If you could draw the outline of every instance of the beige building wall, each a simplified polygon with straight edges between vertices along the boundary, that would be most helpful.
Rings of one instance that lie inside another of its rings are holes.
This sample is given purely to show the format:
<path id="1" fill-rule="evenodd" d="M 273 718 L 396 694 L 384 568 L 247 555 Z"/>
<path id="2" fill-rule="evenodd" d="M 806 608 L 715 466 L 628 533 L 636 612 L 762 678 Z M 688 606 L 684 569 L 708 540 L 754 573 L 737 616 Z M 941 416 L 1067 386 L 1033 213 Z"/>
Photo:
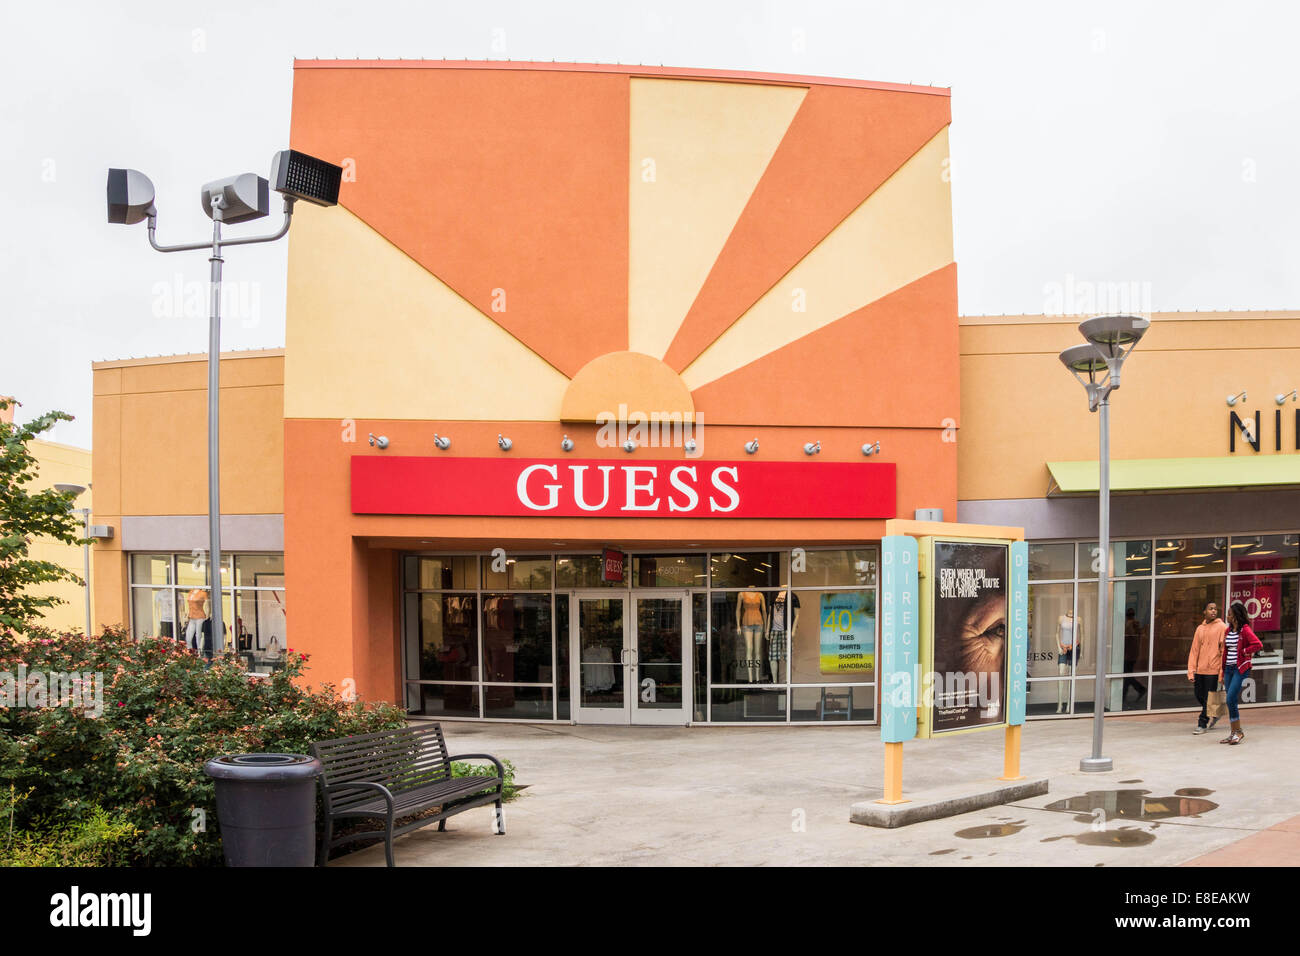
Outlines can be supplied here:
<path id="1" fill-rule="evenodd" d="M 1300 387 L 1300 311 L 1154 313 L 1150 329 L 1124 366 L 1122 386 L 1113 396 L 1111 407 L 1111 460 L 1229 456 L 1230 412 L 1253 421 L 1256 410 L 1261 412 L 1261 439 L 1258 453 L 1238 435 L 1234 457 L 1280 454 L 1297 455 L 1296 412 L 1300 407 L 1292 398 L 1279 407 L 1274 397 Z M 1043 498 L 1049 490 L 1048 461 L 1098 460 L 1097 417 L 1088 411 L 1085 392 L 1058 361 L 1059 351 L 1083 341 L 1076 327 L 1083 316 L 964 316 L 960 321 L 962 423 L 958 443 L 958 501 Z M 1275 411 L 1282 411 L 1281 450 L 1276 449 Z M 1229 409 L 1225 397 L 1247 390 L 1247 398 Z"/>
<path id="2" fill-rule="evenodd" d="M 88 488 L 75 501 L 74 508 L 92 508 L 92 460 L 90 450 L 48 441 L 34 440 L 28 448 L 38 461 L 39 477 L 29 490 L 36 491 L 48 489 L 57 483 L 79 484 Z M 33 588 L 33 592 L 42 595 L 53 595 L 63 602 L 46 610 L 43 615 L 45 626 L 57 630 L 84 630 L 86 590 L 82 584 L 66 581 Z M 80 579 L 84 574 L 83 547 L 67 545 L 49 538 L 36 538 L 31 544 L 30 555 L 33 559 L 52 561 L 76 573 Z"/>
<path id="3" fill-rule="evenodd" d="M 121 539 L 122 518 L 136 516 L 194 516 L 207 514 L 207 355 L 198 354 L 94 363 L 94 483 L 96 495 L 92 523 L 113 525 L 113 538 L 95 542 L 94 607 L 96 627 L 128 623 L 128 572 Z M 284 349 L 223 353 L 220 372 L 221 509 L 223 515 L 279 515 L 283 513 L 283 395 Z"/>

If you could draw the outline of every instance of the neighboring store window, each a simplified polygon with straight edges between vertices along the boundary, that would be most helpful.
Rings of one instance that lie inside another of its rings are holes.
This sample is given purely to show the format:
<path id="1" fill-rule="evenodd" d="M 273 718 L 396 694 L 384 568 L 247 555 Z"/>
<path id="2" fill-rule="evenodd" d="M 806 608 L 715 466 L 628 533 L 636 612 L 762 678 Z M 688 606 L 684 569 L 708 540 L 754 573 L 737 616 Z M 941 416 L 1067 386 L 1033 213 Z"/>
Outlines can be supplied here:
<path id="1" fill-rule="evenodd" d="M 131 625 L 134 638 L 167 637 L 219 650 L 222 640 L 211 640 L 211 594 L 207 583 L 205 557 L 202 553 L 183 554 L 136 554 L 130 555 Z M 266 673 L 284 667 L 287 635 L 283 554 L 225 553 L 221 565 L 223 601 L 222 614 L 227 645 L 233 645 L 253 673 Z"/>
<path id="2" fill-rule="evenodd" d="M 1188 538 L 1174 536 L 1118 541 L 1113 544 L 1108 674 L 1113 675 L 1106 686 L 1106 707 L 1115 712 L 1194 706 L 1185 678 L 1187 653 L 1207 602 L 1214 601 L 1225 614 L 1225 600 L 1247 600 L 1254 626 L 1266 646 L 1258 685 L 1251 691 L 1269 699 L 1294 700 L 1297 652 L 1297 594 L 1300 583 L 1300 534 L 1277 534 Z M 1097 569 L 1102 565 L 1096 542 L 1031 542 L 1031 635 L 1028 710 L 1031 715 L 1091 712 L 1096 664 Z M 1051 633 L 1072 588 L 1080 656 L 1072 672 L 1050 673 Z M 1070 562 L 1079 562 L 1072 582 L 1051 583 L 1053 576 L 1071 579 Z"/>
<path id="3" fill-rule="evenodd" d="M 1029 577 L 1031 581 L 1073 579 L 1075 575 L 1075 549 L 1072 543 L 1031 543 L 1029 549 Z"/>
<path id="4" fill-rule="evenodd" d="M 1300 567 L 1300 533 L 1295 534 L 1250 536 L 1243 538 L 1234 538 L 1231 545 L 1232 571 L 1254 571 L 1263 569 L 1284 570 L 1293 570 Z"/>
<path id="5" fill-rule="evenodd" d="M 1184 539 L 1156 539 L 1156 574 L 1204 574 L 1226 570 L 1227 538 L 1188 538 Z"/>
<path id="6" fill-rule="evenodd" d="M 1029 595 L 1029 630 L 1028 673 L 1031 680 L 1026 704 L 1028 714 L 1068 712 L 1070 700 L 1070 683 L 1076 659 L 1082 648 L 1074 604 L 1074 583 L 1069 583 L 1030 584 Z M 1071 566 L 1073 559 L 1073 547 L 1067 546 Z"/>

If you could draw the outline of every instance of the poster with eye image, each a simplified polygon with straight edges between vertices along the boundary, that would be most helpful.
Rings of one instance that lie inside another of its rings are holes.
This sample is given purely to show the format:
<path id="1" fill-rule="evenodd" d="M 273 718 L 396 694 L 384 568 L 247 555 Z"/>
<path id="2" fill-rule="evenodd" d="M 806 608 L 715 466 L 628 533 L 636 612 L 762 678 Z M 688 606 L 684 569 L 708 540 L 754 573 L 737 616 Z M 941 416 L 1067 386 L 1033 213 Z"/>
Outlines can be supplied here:
<path id="1" fill-rule="evenodd" d="M 1003 725 L 1006 721 L 1008 622 L 1008 544 L 935 540 L 933 556 L 931 669 L 926 676 L 930 733 L 940 733 Z"/>

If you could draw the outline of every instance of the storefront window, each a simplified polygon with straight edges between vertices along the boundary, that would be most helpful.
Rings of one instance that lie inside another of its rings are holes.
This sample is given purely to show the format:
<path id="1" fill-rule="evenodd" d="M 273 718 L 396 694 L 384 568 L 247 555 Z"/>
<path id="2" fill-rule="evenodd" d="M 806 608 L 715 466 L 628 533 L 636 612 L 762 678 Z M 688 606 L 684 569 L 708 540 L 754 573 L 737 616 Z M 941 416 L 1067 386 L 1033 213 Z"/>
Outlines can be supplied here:
<path id="1" fill-rule="evenodd" d="M 1211 600 L 1217 604 L 1222 616 L 1225 587 L 1223 577 L 1157 580 L 1155 594 L 1153 669 L 1157 671 L 1182 670 L 1185 676 L 1188 655 L 1196 628 L 1204 619 L 1204 609 Z"/>
<path id="2" fill-rule="evenodd" d="M 1050 580 L 1073 579 L 1075 569 L 1074 560 L 1075 548 L 1073 543 L 1058 543 L 1031 544 L 1029 548 L 1029 580 Z"/>
<path id="3" fill-rule="evenodd" d="M 483 585 L 485 589 L 502 590 L 527 590 L 550 589 L 552 585 L 552 559 L 548 556 L 508 556 L 502 559 L 496 558 L 485 558 L 483 562 Z"/>
<path id="4" fill-rule="evenodd" d="M 490 682 L 523 683 L 551 683 L 553 679 L 552 646 L 552 599 L 550 594 L 486 594 L 482 596 L 484 680 Z"/>
<path id="5" fill-rule="evenodd" d="M 876 548 L 845 550 L 809 550 L 796 552 L 791 562 L 791 584 L 796 587 L 874 587 L 876 582 L 878 559 Z"/>
<path id="6" fill-rule="evenodd" d="M 555 558 L 555 577 L 556 587 L 560 589 L 581 589 L 605 587 L 627 588 L 626 582 L 613 582 L 604 580 L 603 559 L 601 555 L 560 555 Z"/>
<path id="7" fill-rule="evenodd" d="M 1234 537 L 1230 546 L 1233 571 L 1252 571 L 1268 569 L 1295 569 L 1300 566 L 1300 533 L 1295 534 Z"/>
<path id="8" fill-rule="evenodd" d="M 195 554 L 179 554 L 175 556 L 175 579 L 179 585 L 189 587 L 207 585 L 208 564 L 206 552 L 200 552 Z M 222 555 L 221 570 L 221 580 L 223 588 L 231 587 L 232 580 L 233 555 L 227 553 Z"/>
<path id="9" fill-rule="evenodd" d="M 1028 671 L 1030 679 L 1041 678 L 1071 677 L 1078 646 L 1074 601 L 1074 585 L 1070 583 L 1031 584 L 1029 592 L 1029 636 Z M 1068 699 L 1068 687 L 1064 696 Z"/>
<path id="10" fill-rule="evenodd" d="M 1152 571 L 1152 542 L 1148 539 L 1113 542 L 1112 575 L 1116 577 L 1149 576 Z"/>
<path id="11" fill-rule="evenodd" d="M 408 707 L 414 714 L 431 717 L 452 717 L 475 718 L 480 717 L 479 702 L 480 687 L 468 684 L 439 685 L 435 684 L 408 684 Z"/>
<path id="12" fill-rule="evenodd" d="M 211 638 L 211 590 L 207 585 L 204 553 L 171 554 L 132 554 L 129 558 L 131 601 L 131 630 L 134 638 L 169 637 L 220 653 L 223 646 L 236 651 L 244 659 L 250 672 L 262 674 L 284 667 L 287 633 L 283 554 L 225 553 L 222 563 L 222 615 L 225 640 Z"/>
<path id="13" fill-rule="evenodd" d="M 1297 596 L 1300 591 L 1300 575 L 1262 574 L 1246 575 L 1236 574 L 1232 576 L 1229 601 L 1242 601 L 1251 619 L 1251 627 L 1263 644 L 1263 649 L 1255 654 L 1253 660 L 1256 665 L 1295 663 L 1297 652 Z M 1221 611 L 1226 621 L 1226 608 Z"/>
<path id="14" fill-rule="evenodd" d="M 528 720 L 551 720 L 553 716 L 553 693 L 550 687 L 530 687 L 485 685 L 483 689 L 484 699 L 484 716 L 488 718 L 506 718 Z"/>
<path id="15" fill-rule="evenodd" d="M 792 708 L 791 719 L 797 721 L 858 721 L 874 719 L 875 687 L 849 686 L 826 686 L 822 687 L 795 687 L 791 689 Z"/>
<path id="16" fill-rule="evenodd" d="M 408 659 L 408 674 L 420 680 L 474 681 L 478 679 L 478 644 L 474 595 L 425 593 L 417 594 L 407 594 L 406 628 L 408 655 L 414 655 L 414 659 Z"/>
<path id="17" fill-rule="evenodd" d="M 770 587 L 781 584 L 782 552 L 749 552 L 745 553 L 715 553 L 711 555 L 711 585 L 715 588 Z"/>
<path id="18" fill-rule="evenodd" d="M 693 653 L 694 694 L 693 701 L 693 721 L 707 721 L 708 679 L 707 661 L 708 653 L 708 595 L 704 592 L 692 593 L 692 632 L 691 649 Z"/>
<path id="19" fill-rule="evenodd" d="M 749 589 L 737 592 L 716 592 L 712 594 L 711 643 L 713 684 L 762 684 L 785 683 L 785 665 L 789 643 L 781 640 L 786 631 L 778 631 L 773 641 L 772 618 L 778 592 Z"/>
<path id="20" fill-rule="evenodd" d="M 478 588 L 478 560 L 476 556 L 407 556 L 404 560 L 404 581 L 407 590 L 469 590 Z"/>
<path id="21" fill-rule="evenodd" d="M 869 683 L 875 680 L 876 656 L 876 593 L 874 589 L 854 590 L 791 591 L 791 609 L 793 642 L 792 661 L 792 683 Z"/>
<path id="22" fill-rule="evenodd" d="M 1203 574 L 1226 570 L 1227 538 L 1212 538 L 1156 539 L 1156 574 Z"/>
<path id="23" fill-rule="evenodd" d="M 693 588 L 705 586 L 707 582 L 706 560 L 703 554 L 685 555 L 658 555 L 636 556 L 632 558 L 633 587 Z"/>
<path id="24" fill-rule="evenodd" d="M 131 583 L 137 585 L 172 585 L 171 563 L 171 556 L 160 554 L 132 554 L 131 559 Z"/>
<path id="25" fill-rule="evenodd" d="M 785 689 L 771 690 L 736 688 L 716 688 L 712 690 L 711 709 L 711 721 L 716 722 L 785 722 L 787 718 L 788 693 Z"/>

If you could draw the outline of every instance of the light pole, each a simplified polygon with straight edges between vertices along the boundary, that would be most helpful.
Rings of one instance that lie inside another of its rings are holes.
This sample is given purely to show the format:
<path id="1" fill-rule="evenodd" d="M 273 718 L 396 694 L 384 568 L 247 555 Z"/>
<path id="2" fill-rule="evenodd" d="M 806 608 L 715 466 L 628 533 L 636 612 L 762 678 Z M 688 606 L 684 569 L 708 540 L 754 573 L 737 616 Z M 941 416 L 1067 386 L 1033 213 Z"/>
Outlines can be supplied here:
<path id="1" fill-rule="evenodd" d="M 92 635 L 90 553 L 90 528 L 89 524 L 90 512 L 89 508 L 70 509 L 71 513 L 81 516 L 83 520 L 83 557 L 85 608 L 85 636 L 89 639 Z M 55 483 L 54 488 L 59 492 L 72 495 L 74 500 L 86 490 L 86 486 L 70 483 Z"/>
<path id="2" fill-rule="evenodd" d="M 208 423 L 208 514 L 210 543 L 207 574 L 212 607 L 211 622 L 214 655 L 225 648 L 225 630 L 222 618 L 219 459 L 219 387 L 220 303 L 224 246 L 272 242 L 288 234 L 295 200 L 302 199 L 324 207 L 336 205 L 343 171 L 341 167 L 293 150 L 281 150 L 272 159 L 271 182 L 249 172 L 206 183 L 200 191 L 201 205 L 214 224 L 211 241 L 161 246 L 155 239 L 157 213 L 154 203 L 155 190 L 149 178 L 134 169 L 109 169 L 107 184 L 108 223 L 131 224 L 147 219 L 148 240 L 154 250 L 165 253 L 205 249 L 210 251 L 210 305 L 207 399 Z M 280 230 L 268 235 L 223 240 L 222 225 L 252 221 L 269 215 L 269 188 L 284 196 L 284 218 Z"/>
<path id="3" fill-rule="evenodd" d="M 1067 348 L 1059 354 L 1060 360 L 1086 389 L 1090 411 L 1099 412 L 1099 549 L 1101 556 L 1098 587 L 1097 661 L 1095 671 L 1093 742 L 1091 755 L 1080 760 L 1080 770 L 1086 772 L 1106 772 L 1113 769 L 1113 760 L 1102 755 L 1103 728 L 1109 652 L 1110 610 L 1110 553 L 1109 394 L 1120 387 L 1122 365 L 1150 325 L 1149 320 L 1134 316 L 1116 315 L 1098 317 L 1081 322 L 1078 329 L 1088 343 Z"/>

